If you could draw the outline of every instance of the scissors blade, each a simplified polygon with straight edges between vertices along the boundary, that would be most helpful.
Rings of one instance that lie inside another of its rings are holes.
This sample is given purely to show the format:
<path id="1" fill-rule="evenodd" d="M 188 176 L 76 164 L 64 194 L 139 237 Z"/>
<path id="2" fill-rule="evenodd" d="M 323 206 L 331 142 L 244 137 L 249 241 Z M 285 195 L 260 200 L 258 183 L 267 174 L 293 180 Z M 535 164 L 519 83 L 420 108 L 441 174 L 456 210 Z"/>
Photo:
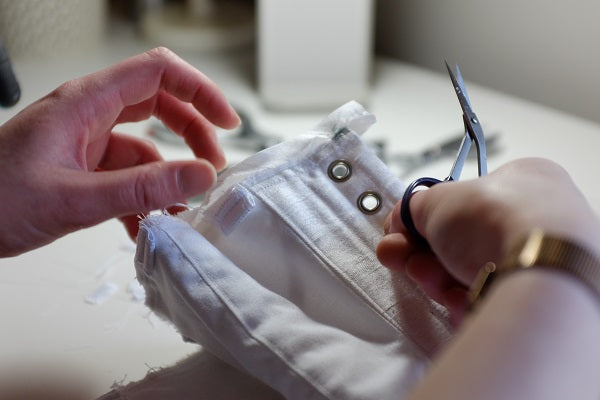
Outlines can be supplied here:
<path id="1" fill-rule="evenodd" d="M 471 107 L 470 101 L 468 97 L 460 69 L 457 66 L 457 74 L 460 79 L 457 79 L 447 62 L 445 62 L 450 77 L 461 107 L 463 111 L 463 118 L 466 132 L 474 143 L 475 142 L 477 152 L 478 164 L 478 170 L 479 176 L 486 175 L 487 173 L 487 166 L 485 142 L 482 128 L 478 119 Z"/>
<path id="2" fill-rule="evenodd" d="M 480 176 L 487 175 L 487 158 L 486 147 L 482 129 L 479 122 L 472 124 L 468 124 L 467 128 L 471 137 L 475 143 L 477 152 L 478 168 L 478 175 Z"/>
<path id="3" fill-rule="evenodd" d="M 474 114 L 471 108 L 470 101 L 467 94 L 464 86 L 464 82 L 460 73 L 460 69 L 458 72 L 460 79 L 460 83 L 447 62 L 445 62 L 446 66 L 452 82 L 454 88 L 460 104 L 464 114 L 468 114 L 472 113 Z"/>
<path id="4" fill-rule="evenodd" d="M 467 104 L 471 107 L 472 107 L 464 82 L 460 69 L 458 65 L 456 65 L 456 79 L 458 84 L 462 90 L 466 99 Z M 446 66 L 448 67 L 448 65 L 446 62 Z"/>
<path id="5" fill-rule="evenodd" d="M 465 162 L 466 161 L 473 141 L 470 136 L 466 131 L 462 141 L 458 153 L 450 171 L 449 176 L 445 179 L 448 181 L 458 181 L 462 172 Z"/>

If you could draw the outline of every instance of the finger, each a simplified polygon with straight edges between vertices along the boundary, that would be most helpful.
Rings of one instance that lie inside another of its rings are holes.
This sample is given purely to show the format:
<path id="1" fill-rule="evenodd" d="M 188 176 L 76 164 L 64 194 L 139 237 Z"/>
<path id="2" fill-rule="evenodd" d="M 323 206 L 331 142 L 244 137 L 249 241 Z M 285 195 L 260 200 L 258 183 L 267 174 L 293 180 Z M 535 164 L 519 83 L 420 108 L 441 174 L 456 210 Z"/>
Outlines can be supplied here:
<path id="1" fill-rule="evenodd" d="M 405 263 L 405 268 L 407 275 L 413 279 L 425 292 L 429 296 L 434 300 L 441 304 L 445 304 L 445 294 L 450 289 L 463 286 L 455 279 L 451 276 L 439 261 L 437 257 L 431 252 L 418 251 L 410 254 Z"/>
<path id="2" fill-rule="evenodd" d="M 116 65 L 106 73 L 112 78 L 113 86 L 117 85 L 118 93 L 123 101 L 123 107 L 139 103 L 149 98 L 162 89 L 184 102 L 189 102 L 209 120 L 213 123 L 224 128 L 235 128 L 239 123 L 239 118 L 218 87 L 206 76 L 166 48 L 157 48 Z"/>
<path id="3" fill-rule="evenodd" d="M 398 233 L 391 233 L 383 237 L 379 243 L 376 250 L 376 254 L 382 265 L 394 270 L 403 270 L 407 258 L 413 250 L 413 246 L 412 245 L 405 235 Z"/>
<path id="4" fill-rule="evenodd" d="M 447 290 L 443 295 L 444 301 L 443 306 L 444 304 L 450 313 L 450 320 L 451 324 L 455 327 L 459 326 L 462 321 L 463 320 L 468 309 L 468 290 L 463 287 L 455 287 Z"/>
<path id="5" fill-rule="evenodd" d="M 199 71 L 165 48 L 157 48 L 128 59 L 111 67 L 69 82 L 58 89 L 49 97 L 61 99 L 62 111 L 70 114 L 75 113 L 92 134 L 102 134 L 111 128 L 123 109 L 129 106 L 143 102 L 151 98 L 162 89 L 182 101 L 190 103 L 212 123 L 227 129 L 233 128 L 239 125 L 239 117 L 215 83 Z"/>
<path id="6" fill-rule="evenodd" d="M 104 170 L 116 170 L 162 160 L 162 158 L 153 143 L 127 135 L 118 134 L 113 132 L 109 137 L 109 141 L 106 146 L 103 159 L 98 164 L 98 168 Z M 120 216 L 119 219 L 123 224 L 129 236 L 134 240 L 138 235 L 140 215 L 138 214 Z"/>
<path id="7" fill-rule="evenodd" d="M 452 325 L 457 326 L 462 321 L 467 299 L 467 291 L 459 282 L 449 275 L 433 254 L 420 251 L 408 240 L 404 234 L 395 233 L 384 236 L 377 248 L 377 257 L 383 265 L 391 269 L 404 271 L 434 300 L 447 307 L 450 313 Z"/>
<path id="8" fill-rule="evenodd" d="M 148 118 L 153 115 L 162 121 L 171 130 L 184 138 L 196 157 L 206 159 L 212 163 L 218 171 L 226 165 L 225 156 L 218 142 L 214 127 L 208 120 L 188 103 L 182 101 L 161 90 L 153 99 L 125 108 L 116 122 L 131 122 Z"/>
<path id="9" fill-rule="evenodd" d="M 114 170 L 126 168 L 156 161 L 162 161 L 162 157 L 154 144 L 150 141 L 128 135 L 113 132 L 109 137 L 102 153 L 102 158 L 95 163 L 95 166 L 104 170 Z M 88 163 L 91 164 L 93 160 L 91 158 Z"/>
<path id="10" fill-rule="evenodd" d="M 162 158 L 153 143 L 127 135 L 122 135 L 114 132 L 110 137 L 110 140 L 106 147 L 105 156 L 99 164 L 99 168 L 103 170 L 116 170 L 135 166 L 162 160 Z M 126 229 L 130 237 L 135 240 L 138 230 L 140 216 L 138 213 L 119 217 Z M 185 209 L 184 207 L 173 206 L 168 208 L 169 213 L 175 214 Z M 186 202 L 182 199 L 181 203 Z"/>
<path id="11" fill-rule="evenodd" d="M 211 164 L 204 160 L 195 160 L 191 161 L 154 162 L 129 168 L 91 173 L 87 173 L 84 178 L 72 183 L 71 191 L 81 200 L 74 212 L 82 218 L 88 220 L 88 226 L 111 218 L 133 215 L 167 207 L 177 203 L 184 203 L 186 199 L 209 189 L 216 180 L 216 172 Z"/>
<path id="12" fill-rule="evenodd" d="M 420 190 L 413 193 L 410 199 L 410 210 L 416 230 L 427 239 L 431 239 L 432 233 L 429 228 L 428 224 L 440 216 L 435 212 L 446 209 L 457 209 L 455 202 L 455 197 L 450 194 L 465 189 L 458 189 L 457 185 L 465 185 L 465 182 L 444 182 L 433 186 L 425 190 Z"/>

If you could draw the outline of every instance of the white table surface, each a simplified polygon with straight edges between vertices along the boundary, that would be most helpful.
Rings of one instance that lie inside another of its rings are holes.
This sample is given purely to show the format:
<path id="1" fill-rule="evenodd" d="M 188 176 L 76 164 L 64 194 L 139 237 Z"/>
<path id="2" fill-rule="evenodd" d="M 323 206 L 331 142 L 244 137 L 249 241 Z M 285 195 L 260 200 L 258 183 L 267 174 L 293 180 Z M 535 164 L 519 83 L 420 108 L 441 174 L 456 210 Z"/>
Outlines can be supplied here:
<path id="1" fill-rule="evenodd" d="M 113 383 L 140 380 L 149 369 L 170 365 L 199 349 L 196 345 L 183 343 L 173 328 L 153 315 L 143 304 L 134 300 L 126 288 L 134 280 L 133 255 L 134 247 L 117 221 L 110 221 L 70 235 L 45 247 L 14 258 L 0 259 L 0 315 L 4 318 L 0 330 L 0 384 L 29 385 L 43 377 L 52 377 L 57 382 L 79 388 L 92 397 L 107 392 Z M 600 148 L 600 125 L 469 83 L 467 66 L 463 66 L 471 101 L 487 132 L 499 132 L 501 150 L 488 159 L 490 170 L 511 159 L 527 156 L 541 156 L 556 160 L 570 172 L 596 210 L 600 212 L 600 186 L 597 181 L 597 153 Z M 368 140 L 386 140 L 388 152 L 415 151 L 445 138 L 463 128 L 460 109 L 441 61 L 439 74 L 391 60 L 377 59 L 374 66 L 374 77 L 370 101 L 364 106 L 377 115 L 378 123 L 364 136 Z M 250 115 L 257 129 L 286 137 L 304 132 L 327 114 L 327 110 L 299 113 L 276 113 L 263 109 L 252 82 L 252 57 L 197 56 L 187 55 L 187 59 L 216 81 L 234 103 Z M 100 68 L 143 49 L 143 45 L 122 45 L 100 50 L 93 54 L 60 61 L 35 62 L 31 60 L 13 62 L 23 89 L 23 98 L 16 108 L 0 111 L 0 123 L 65 80 Z M 453 161 L 444 159 L 411 173 L 406 179 L 426 175 L 445 177 Z M 88 304 L 85 300 L 97 287 L 109 283 L 117 285 L 117 291 L 101 305 Z M 167 158 L 190 157 L 190 153 L 176 146 L 158 143 L 160 149 Z M 124 125 L 121 130 L 132 134 L 147 136 L 147 123 Z M 236 160 L 248 154 L 226 148 L 231 159 Z M 465 176 L 475 176 L 475 166 L 471 164 L 465 168 Z"/>

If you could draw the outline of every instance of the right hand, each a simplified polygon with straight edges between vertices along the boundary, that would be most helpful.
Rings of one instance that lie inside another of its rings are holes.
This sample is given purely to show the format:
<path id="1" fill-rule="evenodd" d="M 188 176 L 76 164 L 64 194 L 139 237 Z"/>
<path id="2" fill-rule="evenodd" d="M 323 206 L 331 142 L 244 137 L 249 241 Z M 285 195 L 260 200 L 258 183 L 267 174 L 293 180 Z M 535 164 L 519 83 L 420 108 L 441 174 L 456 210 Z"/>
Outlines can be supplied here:
<path id="1" fill-rule="evenodd" d="M 383 264 L 392 269 L 403 269 L 435 300 L 447 306 L 459 321 L 466 301 L 466 288 L 470 286 L 479 269 L 487 262 L 500 263 L 516 244 L 534 228 L 540 228 L 548 232 L 570 238 L 600 254 L 600 245 L 596 242 L 600 235 L 600 221 L 566 171 L 551 161 L 540 159 L 521 159 L 507 164 L 490 174 L 474 180 L 438 184 L 428 190 L 416 192 L 411 199 L 411 210 L 416 228 L 428 241 L 430 248 L 424 248 L 416 244 L 408 234 L 400 219 L 400 202 L 396 205 L 386 224 L 386 234 L 377 248 L 378 257 Z"/>

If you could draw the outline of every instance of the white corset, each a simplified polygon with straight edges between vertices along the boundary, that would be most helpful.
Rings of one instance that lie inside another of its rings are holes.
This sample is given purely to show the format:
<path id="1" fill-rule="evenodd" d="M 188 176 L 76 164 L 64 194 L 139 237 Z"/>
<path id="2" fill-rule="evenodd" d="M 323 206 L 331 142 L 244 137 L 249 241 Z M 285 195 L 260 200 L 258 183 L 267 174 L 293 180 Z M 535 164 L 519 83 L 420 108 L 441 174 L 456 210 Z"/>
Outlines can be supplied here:
<path id="1" fill-rule="evenodd" d="M 404 185 L 359 138 L 376 120 L 357 103 L 350 102 L 337 110 L 306 134 L 267 149 L 236 165 L 220 175 L 217 185 L 208 193 L 200 206 L 175 216 L 159 215 L 146 218 L 141 223 L 136 260 L 138 279 L 146 289 L 148 305 L 157 313 L 173 322 L 185 338 L 198 343 L 221 359 L 266 383 L 289 399 L 399 399 L 421 377 L 431 356 L 451 336 L 446 310 L 429 300 L 404 274 L 391 272 L 377 262 L 375 248 L 383 234 L 383 220 L 403 194 Z M 363 194 L 367 197 L 363 205 L 360 200 Z"/>

